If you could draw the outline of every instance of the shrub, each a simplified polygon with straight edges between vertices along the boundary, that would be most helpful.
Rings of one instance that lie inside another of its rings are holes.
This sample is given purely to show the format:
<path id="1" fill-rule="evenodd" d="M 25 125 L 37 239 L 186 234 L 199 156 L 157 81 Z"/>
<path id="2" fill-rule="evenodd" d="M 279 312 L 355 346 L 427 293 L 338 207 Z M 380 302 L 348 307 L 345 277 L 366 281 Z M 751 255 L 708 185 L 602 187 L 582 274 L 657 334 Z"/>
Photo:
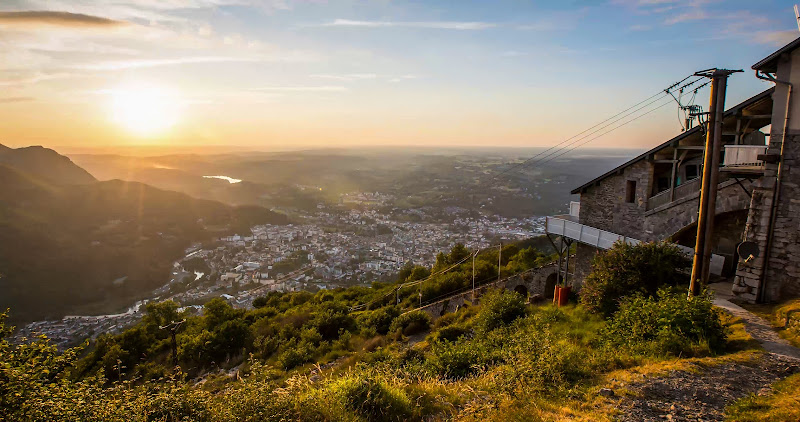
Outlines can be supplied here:
<path id="1" fill-rule="evenodd" d="M 458 340 L 459 338 L 468 334 L 471 330 L 467 328 L 460 325 L 449 325 L 442 328 L 435 332 L 431 336 L 432 341 L 450 341 L 450 342 Z"/>
<path id="2" fill-rule="evenodd" d="M 285 370 L 289 370 L 310 361 L 312 357 L 309 349 L 307 343 L 301 343 L 297 345 L 289 344 L 279 356 L 277 360 L 279 365 Z"/>
<path id="3" fill-rule="evenodd" d="M 383 378 L 372 372 L 365 371 L 358 373 L 354 373 L 336 380 L 328 387 L 329 393 L 340 400 L 345 408 L 356 413 L 368 421 L 405 421 L 412 415 L 412 402 L 402 389 L 392 385 Z"/>
<path id="4" fill-rule="evenodd" d="M 419 310 L 415 310 L 401 315 L 393 320 L 390 330 L 392 332 L 400 331 L 405 335 L 411 335 L 426 331 L 430 326 L 431 320 L 427 313 Z"/>
<path id="5" fill-rule="evenodd" d="M 592 271 L 587 277 L 580 294 L 581 301 L 589 310 L 609 316 L 618 309 L 620 298 L 639 292 L 649 297 L 655 295 L 659 287 L 665 285 L 675 285 L 682 280 L 679 270 L 688 268 L 690 261 L 676 245 L 664 242 L 641 243 L 633 246 L 623 242 L 616 242 L 612 248 L 595 256 L 592 265 Z"/>
<path id="6" fill-rule="evenodd" d="M 399 316 L 400 312 L 396 306 L 386 306 L 372 311 L 368 311 L 358 317 L 358 322 L 363 330 L 374 330 L 375 334 L 379 334 L 384 335 L 388 333 L 395 318 Z"/>
<path id="7" fill-rule="evenodd" d="M 685 292 L 674 289 L 661 288 L 655 298 L 638 294 L 622 301 L 619 309 L 608 322 L 607 326 L 602 332 L 601 337 L 606 344 L 616 347 L 623 347 L 636 352 L 659 355 L 668 354 L 694 354 L 719 351 L 724 345 L 727 337 L 727 331 L 721 320 L 720 311 L 714 308 L 708 293 L 687 300 Z"/>
<path id="8" fill-rule="evenodd" d="M 476 329 L 483 331 L 489 331 L 512 322 L 516 319 L 526 314 L 526 307 L 523 299 L 519 294 L 503 290 L 493 290 L 486 294 L 481 300 L 481 308 L 476 319 Z"/>
<path id="9" fill-rule="evenodd" d="M 441 342 L 435 341 L 431 343 L 431 350 L 432 354 L 428 362 L 430 369 L 442 376 L 449 378 L 458 379 L 471 375 L 477 372 L 489 357 L 489 351 L 486 350 L 484 343 L 477 341 L 453 342 Z"/>

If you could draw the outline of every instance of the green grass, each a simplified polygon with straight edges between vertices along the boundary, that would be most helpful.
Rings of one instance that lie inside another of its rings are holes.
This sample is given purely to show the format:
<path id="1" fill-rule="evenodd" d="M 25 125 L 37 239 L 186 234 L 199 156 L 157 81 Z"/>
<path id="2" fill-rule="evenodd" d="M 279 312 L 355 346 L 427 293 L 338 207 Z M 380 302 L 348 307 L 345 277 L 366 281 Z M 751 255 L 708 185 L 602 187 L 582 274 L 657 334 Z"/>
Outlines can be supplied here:
<path id="1" fill-rule="evenodd" d="M 769 321 L 782 338 L 787 340 L 796 347 L 800 347 L 800 299 L 791 299 L 775 304 L 742 304 L 742 306 L 757 315 Z M 788 328 L 785 327 L 787 312 L 794 311 L 791 317 L 790 323 Z"/>
<path id="2" fill-rule="evenodd" d="M 760 396 L 753 395 L 740 399 L 726 409 L 726 421 L 733 422 L 793 422 L 800 421 L 800 374 L 796 374 L 774 384 L 770 394 Z"/>

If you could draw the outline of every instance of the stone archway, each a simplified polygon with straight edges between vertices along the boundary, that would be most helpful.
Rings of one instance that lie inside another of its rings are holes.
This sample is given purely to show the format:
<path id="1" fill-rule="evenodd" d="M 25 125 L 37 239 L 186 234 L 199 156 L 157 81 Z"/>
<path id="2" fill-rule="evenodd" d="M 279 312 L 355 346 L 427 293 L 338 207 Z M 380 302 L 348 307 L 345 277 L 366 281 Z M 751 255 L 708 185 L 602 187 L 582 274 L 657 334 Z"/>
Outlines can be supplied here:
<path id="1" fill-rule="evenodd" d="M 714 235 L 712 239 L 712 252 L 725 258 L 722 275 L 726 277 L 732 277 L 735 273 L 739 258 L 736 249 L 741 240 L 748 216 L 748 210 L 736 210 L 717 214 L 714 218 Z M 681 245 L 694 248 L 696 239 L 697 223 L 695 222 L 679 230 L 669 238 L 674 242 Z"/>
<path id="2" fill-rule="evenodd" d="M 557 277 L 557 273 L 551 273 L 547 278 L 545 282 L 544 293 L 544 299 L 552 299 L 554 295 L 555 288 L 558 276 Z"/>
<path id="3" fill-rule="evenodd" d="M 522 296 L 526 299 L 528 298 L 528 290 L 526 286 L 524 285 L 517 285 L 514 289 L 514 291 Z"/>

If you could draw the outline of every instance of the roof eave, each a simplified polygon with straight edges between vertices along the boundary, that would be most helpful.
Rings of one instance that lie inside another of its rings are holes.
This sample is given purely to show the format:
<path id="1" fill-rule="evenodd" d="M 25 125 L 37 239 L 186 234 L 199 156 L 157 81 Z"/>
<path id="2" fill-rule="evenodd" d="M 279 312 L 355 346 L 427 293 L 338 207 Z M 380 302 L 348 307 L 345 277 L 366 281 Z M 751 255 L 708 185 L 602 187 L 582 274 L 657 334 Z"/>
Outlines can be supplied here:
<path id="1" fill-rule="evenodd" d="M 673 144 L 679 142 L 683 139 L 700 130 L 700 126 L 696 126 L 691 129 L 681 133 L 665 142 L 645 152 L 608 172 L 599 176 L 571 191 L 571 194 L 579 194 L 604 179 L 648 157 L 648 156 L 668 147 Z M 758 102 L 769 96 L 774 91 L 774 86 L 753 96 L 730 108 L 723 113 L 723 118 L 734 114 L 740 110 Z"/>
<path id="2" fill-rule="evenodd" d="M 761 71 L 769 73 L 773 73 L 777 71 L 777 61 L 781 55 L 791 52 L 800 47 L 800 36 L 798 38 L 777 50 L 752 66 L 753 70 Z"/>

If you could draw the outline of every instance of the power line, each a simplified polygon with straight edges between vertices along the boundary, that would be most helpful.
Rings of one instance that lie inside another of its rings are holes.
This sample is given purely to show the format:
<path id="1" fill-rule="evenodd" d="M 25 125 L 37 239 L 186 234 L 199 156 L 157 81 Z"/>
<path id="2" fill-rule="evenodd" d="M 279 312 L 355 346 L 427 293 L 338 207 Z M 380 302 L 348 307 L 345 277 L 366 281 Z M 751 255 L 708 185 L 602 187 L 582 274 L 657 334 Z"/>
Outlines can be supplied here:
<path id="1" fill-rule="evenodd" d="M 671 100 L 661 104 L 656 107 L 617 126 L 592 138 L 565 151 L 542 162 L 541 164 L 545 164 L 558 158 L 582 146 L 599 138 L 641 118 L 671 103 Z"/>
<path id="2" fill-rule="evenodd" d="M 532 161 L 545 155 L 542 159 L 538 160 L 534 164 L 553 155 L 559 153 L 559 151 L 619 121 L 628 116 L 629 116 L 662 99 L 657 97 L 662 97 L 668 94 L 674 89 L 682 90 L 696 83 L 704 78 L 699 78 L 682 85 L 682 83 L 695 75 L 689 75 L 679 81 L 624 110 L 617 113 L 571 137 L 536 154 L 520 163 L 514 165 L 505 170 L 498 173 L 488 180 L 491 181 L 527 165 Z"/>
<path id="3" fill-rule="evenodd" d="M 434 277 L 445 273 L 459 266 L 472 257 L 472 252 L 460 261 L 447 268 L 431 274 L 424 279 L 401 284 L 392 289 L 391 291 L 380 298 L 364 304 L 354 306 L 349 309 L 351 312 L 354 311 L 366 308 L 375 303 L 382 301 L 394 293 L 398 292 L 402 287 L 411 287 L 422 283 L 429 280 Z M 483 250 L 490 249 L 488 248 L 478 249 L 477 253 Z"/>

